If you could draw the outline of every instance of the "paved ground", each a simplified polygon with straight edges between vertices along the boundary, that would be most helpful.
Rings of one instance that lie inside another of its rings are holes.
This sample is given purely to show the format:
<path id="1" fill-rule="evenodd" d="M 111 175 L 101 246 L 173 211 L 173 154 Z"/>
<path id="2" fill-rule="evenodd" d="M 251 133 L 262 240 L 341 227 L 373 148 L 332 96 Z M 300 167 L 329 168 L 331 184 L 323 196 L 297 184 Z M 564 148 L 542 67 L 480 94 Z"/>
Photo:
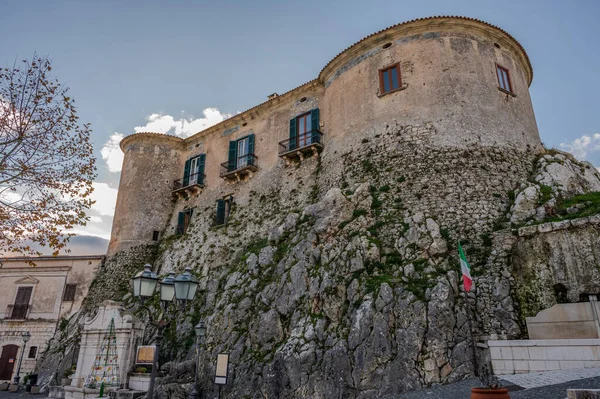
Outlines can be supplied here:
<path id="1" fill-rule="evenodd" d="M 600 368 L 591 368 L 589 369 L 579 369 L 523 374 L 507 376 L 502 376 L 501 385 L 508 388 L 512 399 L 563 399 L 567 397 L 567 389 L 600 388 Z M 470 388 L 480 386 L 479 379 L 470 379 L 442 386 L 436 386 L 424 390 L 411 392 L 400 396 L 400 399 L 468 399 L 470 395 Z"/>
<path id="2" fill-rule="evenodd" d="M 504 376 L 501 381 L 501 385 L 507 387 L 510 392 L 511 399 L 565 399 L 567 395 L 567 389 L 576 389 L 591 388 L 600 389 L 600 368 L 592 368 L 588 369 L 578 369 L 548 372 L 544 373 L 534 373 Z M 479 379 L 469 379 L 463 381 L 441 386 L 435 386 L 428 389 L 406 393 L 397 398 L 388 397 L 384 399 L 468 399 L 470 395 L 470 388 L 480 386 Z M 23 389 L 18 393 L 11 393 L 7 391 L 0 391 L 0 399 L 46 399 L 47 394 L 30 395 Z"/>

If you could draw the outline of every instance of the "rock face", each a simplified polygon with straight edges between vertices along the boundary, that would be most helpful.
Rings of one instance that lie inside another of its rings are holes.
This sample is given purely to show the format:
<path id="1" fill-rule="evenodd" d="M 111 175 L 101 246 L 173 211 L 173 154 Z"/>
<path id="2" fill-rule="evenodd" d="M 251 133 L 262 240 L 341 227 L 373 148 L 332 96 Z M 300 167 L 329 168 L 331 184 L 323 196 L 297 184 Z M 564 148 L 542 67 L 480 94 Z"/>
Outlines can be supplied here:
<path id="1" fill-rule="evenodd" d="M 599 233 L 595 218 L 584 213 L 595 209 L 591 201 L 568 203 L 566 199 L 592 191 L 600 186 L 597 173 L 564 154 L 548 153 L 540 156 L 515 150 L 440 148 L 433 145 L 434 127 L 393 125 L 374 131 L 358 146 L 348 148 L 340 165 L 325 165 L 316 157 L 282 170 L 285 178 L 271 175 L 259 189 L 251 191 L 247 201 L 235 203 L 226 226 L 211 226 L 212 207 L 197 206 L 188 233 L 164 239 L 157 248 L 145 247 L 121 252 L 108 258 L 90 293 L 85 309 L 91 310 L 97 301 L 109 298 L 120 299 L 128 292 L 127 284 L 114 284 L 129 277 L 146 261 L 152 261 L 161 273 L 191 265 L 200 277 L 202 290 L 190 312 L 166 333 L 162 360 L 169 361 L 158 384 L 159 397 L 185 397 L 191 388 L 192 326 L 201 318 L 207 319 L 208 335 L 200 351 L 201 384 L 209 392 L 216 392 L 212 381 L 217 353 L 230 353 L 230 384 L 222 389 L 224 397 L 247 398 L 364 398 L 395 397 L 405 391 L 464 378 L 473 372 L 468 313 L 472 307 L 474 335 L 524 338 L 523 319 L 530 312 L 564 299 L 576 301 L 580 293 L 599 291 Z M 465 297 L 455 247 L 460 238 L 473 269 L 475 289 Z M 561 230 L 544 230 L 547 223 Z M 147 337 L 150 341 L 155 331 L 148 329 Z M 576 221 L 585 216 L 587 224 Z"/>

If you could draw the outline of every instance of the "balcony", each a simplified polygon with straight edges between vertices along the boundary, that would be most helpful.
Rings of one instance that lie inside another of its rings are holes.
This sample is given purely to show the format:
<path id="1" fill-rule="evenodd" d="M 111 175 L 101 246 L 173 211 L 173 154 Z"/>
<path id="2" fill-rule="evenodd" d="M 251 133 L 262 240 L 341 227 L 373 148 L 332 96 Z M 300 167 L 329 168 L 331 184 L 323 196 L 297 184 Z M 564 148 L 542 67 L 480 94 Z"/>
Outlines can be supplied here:
<path id="1" fill-rule="evenodd" d="M 189 176 L 188 184 L 184 186 L 182 182 L 182 179 L 178 179 L 173 182 L 173 186 L 172 193 L 178 197 L 178 198 L 186 195 L 199 193 L 204 187 L 205 175 L 203 174 L 194 173 Z"/>
<path id="2" fill-rule="evenodd" d="M 241 156 L 237 158 L 235 163 L 225 162 L 221 164 L 220 177 L 229 180 L 234 180 L 241 181 L 243 177 L 247 176 L 252 177 L 253 173 L 257 171 L 257 162 L 258 158 L 253 154 L 247 154 Z"/>
<path id="3" fill-rule="evenodd" d="M 279 143 L 279 156 L 286 162 L 286 166 L 290 164 L 291 160 L 298 158 L 301 162 L 304 158 L 316 155 L 322 151 L 323 147 L 323 133 L 318 130 L 311 130 L 300 135 L 293 139 L 284 140 Z"/>
<path id="4" fill-rule="evenodd" d="M 27 304 L 12 304 L 7 306 L 7 309 L 5 315 L 5 319 L 10 320 L 25 320 L 30 310 L 31 306 Z"/>

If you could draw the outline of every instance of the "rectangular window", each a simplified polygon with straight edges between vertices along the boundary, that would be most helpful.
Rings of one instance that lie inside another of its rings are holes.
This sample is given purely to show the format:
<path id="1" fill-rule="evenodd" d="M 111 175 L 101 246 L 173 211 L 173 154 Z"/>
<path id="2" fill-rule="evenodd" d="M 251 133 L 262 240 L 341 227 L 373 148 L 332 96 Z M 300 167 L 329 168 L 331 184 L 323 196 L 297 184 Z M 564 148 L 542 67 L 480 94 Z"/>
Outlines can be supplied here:
<path id="1" fill-rule="evenodd" d="M 496 64 L 498 83 L 499 81 L 499 87 L 504 90 L 512 93 L 513 92 L 508 69 L 505 68 L 497 64 Z"/>
<path id="2" fill-rule="evenodd" d="M 248 166 L 255 166 L 254 145 L 254 133 L 236 140 L 229 141 L 228 162 L 222 165 L 227 166 L 227 172 L 231 172 Z"/>
<path id="3" fill-rule="evenodd" d="M 158 231 L 153 231 L 152 241 L 153 239 L 153 241 L 157 241 L 159 240 L 159 236 L 160 232 Z"/>
<path id="4" fill-rule="evenodd" d="M 192 209 L 188 209 L 186 210 L 178 213 L 178 222 L 176 230 L 176 234 L 179 235 L 185 234 L 190 223 L 192 214 Z"/>
<path id="5" fill-rule="evenodd" d="M 248 156 L 249 152 L 248 139 L 247 137 L 237 141 L 237 162 L 236 169 L 242 168 L 248 164 Z"/>
<path id="6" fill-rule="evenodd" d="M 204 185 L 204 175 L 206 154 L 201 154 L 189 159 L 185 162 L 184 171 L 184 178 L 183 176 L 182 186 L 185 187 L 196 184 L 200 185 Z"/>
<path id="7" fill-rule="evenodd" d="M 75 284 L 66 284 L 66 285 L 63 297 L 63 301 L 74 301 L 76 292 L 76 289 L 77 285 Z"/>
<path id="8" fill-rule="evenodd" d="M 218 199 L 217 202 L 215 222 L 215 225 L 222 225 L 226 223 L 230 213 L 231 207 L 233 201 L 233 197 L 231 196 L 226 199 Z"/>
<path id="9" fill-rule="evenodd" d="M 37 354 L 37 346 L 32 346 L 31 348 L 30 346 L 28 357 L 30 359 L 35 359 Z"/>
<path id="10" fill-rule="evenodd" d="M 312 136 L 311 134 L 312 130 L 311 121 L 311 114 L 310 112 L 297 117 L 298 137 L 298 147 L 300 148 L 311 144 L 312 140 L 311 141 Z"/>
<path id="11" fill-rule="evenodd" d="M 401 81 L 400 66 L 398 62 L 397 64 L 387 67 L 383 69 L 379 70 L 380 88 L 381 94 L 385 94 L 392 91 L 399 89 L 401 86 Z"/>

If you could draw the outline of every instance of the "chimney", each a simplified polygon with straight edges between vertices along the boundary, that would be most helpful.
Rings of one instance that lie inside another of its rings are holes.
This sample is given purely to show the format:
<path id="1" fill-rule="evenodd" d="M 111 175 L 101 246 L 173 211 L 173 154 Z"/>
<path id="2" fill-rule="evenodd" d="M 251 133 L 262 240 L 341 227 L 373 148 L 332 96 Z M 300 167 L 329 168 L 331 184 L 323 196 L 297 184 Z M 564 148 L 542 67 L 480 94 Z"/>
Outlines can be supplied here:
<path id="1" fill-rule="evenodd" d="M 271 100 L 279 96 L 278 93 L 274 93 L 268 96 L 268 100 Z"/>

